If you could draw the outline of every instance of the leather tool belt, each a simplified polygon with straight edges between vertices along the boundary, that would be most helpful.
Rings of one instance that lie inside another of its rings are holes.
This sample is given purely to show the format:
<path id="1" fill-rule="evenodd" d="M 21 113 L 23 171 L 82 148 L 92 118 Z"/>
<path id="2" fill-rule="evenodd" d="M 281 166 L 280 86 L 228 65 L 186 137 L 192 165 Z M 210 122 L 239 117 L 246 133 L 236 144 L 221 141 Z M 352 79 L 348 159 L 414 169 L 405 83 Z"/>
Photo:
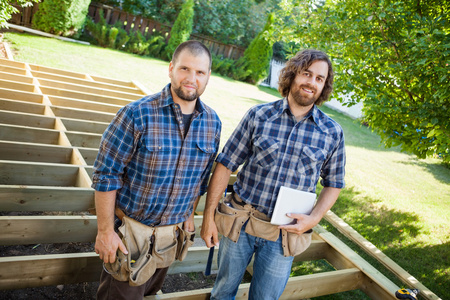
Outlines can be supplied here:
<path id="1" fill-rule="evenodd" d="M 104 266 L 105 271 L 112 275 L 116 280 L 123 281 L 129 281 L 130 286 L 138 286 L 143 284 L 149 280 L 158 268 L 162 268 L 169 267 L 175 259 L 182 261 L 186 256 L 189 248 L 194 242 L 195 232 L 191 232 L 185 231 L 182 227 L 182 223 L 171 225 L 155 227 L 148 226 L 126 216 L 116 210 L 116 214 L 122 219 L 122 224 L 119 228 L 119 235 L 128 251 L 127 255 L 118 249 L 116 262 L 112 263 L 105 263 Z"/>
<path id="2" fill-rule="evenodd" d="M 298 255 L 307 249 L 311 243 L 312 229 L 300 235 L 278 228 L 278 225 L 274 225 L 270 223 L 270 218 L 266 215 L 258 211 L 249 204 L 245 204 L 234 192 L 222 199 L 215 211 L 215 222 L 219 233 L 237 243 L 243 226 L 247 222 L 245 232 L 253 236 L 262 238 L 271 241 L 277 241 L 281 232 L 282 236 L 282 244 L 284 256 L 294 256 Z"/>

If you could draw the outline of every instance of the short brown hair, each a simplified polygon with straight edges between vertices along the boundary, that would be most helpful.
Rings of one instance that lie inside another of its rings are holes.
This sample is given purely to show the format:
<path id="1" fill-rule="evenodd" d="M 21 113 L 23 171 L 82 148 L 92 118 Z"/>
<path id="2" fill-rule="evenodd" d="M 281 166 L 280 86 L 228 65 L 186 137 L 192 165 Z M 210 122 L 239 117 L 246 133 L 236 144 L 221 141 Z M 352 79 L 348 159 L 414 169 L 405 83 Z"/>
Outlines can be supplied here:
<path id="1" fill-rule="evenodd" d="M 327 101 L 332 91 L 333 83 L 333 79 L 334 75 L 331 62 L 328 56 L 323 52 L 318 50 L 310 49 L 306 49 L 298 53 L 286 63 L 285 67 L 280 71 L 278 86 L 278 90 L 283 97 L 287 97 L 290 91 L 291 85 L 295 78 L 298 73 L 305 70 L 310 67 L 313 62 L 318 61 L 325 61 L 328 65 L 328 74 L 325 82 L 324 87 L 319 97 L 316 101 L 315 104 L 319 106 Z"/>
<path id="2" fill-rule="evenodd" d="M 194 40 L 190 40 L 180 44 L 175 50 L 172 57 L 172 62 L 175 63 L 180 53 L 184 50 L 189 50 L 190 53 L 195 56 L 198 56 L 204 53 L 205 54 L 209 57 L 209 70 L 211 70 L 212 60 L 211 54 L 208 48 L 202 43 L 198 41 Z"/>

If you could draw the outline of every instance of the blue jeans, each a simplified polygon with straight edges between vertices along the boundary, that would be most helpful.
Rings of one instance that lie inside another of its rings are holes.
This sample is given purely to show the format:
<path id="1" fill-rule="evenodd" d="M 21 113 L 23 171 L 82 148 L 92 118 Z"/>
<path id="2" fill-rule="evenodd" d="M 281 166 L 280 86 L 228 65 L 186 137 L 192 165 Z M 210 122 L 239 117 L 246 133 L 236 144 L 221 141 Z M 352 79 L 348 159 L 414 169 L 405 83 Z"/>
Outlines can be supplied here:
<path id="1" fill-rule="evenodd" d="M 253 272 L 248 299 L 262 300 L 267 299 L 278 299 L 283 292 L 290 275 L 293 257 L 284 257 L 281 241 L 281 234 L 276 242 L 270 241 L 247 234 L 242 227 L 238 242 L 236 243 L 225 237 L 221 239 L 219 248 L 218 259 L 219 271 L 211 295 L 211 300 L 222 300 L 235 299 L 236 294 L 246 269 L 251 260 L 254 253 L 255 255 L 253 267 Z"/>

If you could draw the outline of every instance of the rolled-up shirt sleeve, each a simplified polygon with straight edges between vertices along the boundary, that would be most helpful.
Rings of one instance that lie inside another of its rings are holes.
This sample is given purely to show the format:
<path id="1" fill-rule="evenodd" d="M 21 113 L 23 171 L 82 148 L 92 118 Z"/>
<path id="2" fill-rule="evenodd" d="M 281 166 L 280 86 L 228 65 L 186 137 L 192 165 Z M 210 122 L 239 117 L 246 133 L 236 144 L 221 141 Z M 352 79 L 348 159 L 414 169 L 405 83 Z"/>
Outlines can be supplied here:
<path id="1" fill-rule="evenodd" d="M 133 117 L 133 111 L 125 105 L 117 114 L 104 133 L 101 140 L 98 154 L 94 166 L 92 189 L 93 188 L 98 191 L 110 191 L 120 189 L 123 185 L 123 176 L 124 170 L 133 155 L 136 145 L 136 136 L 138 131 L 135 127 L 135 123 Z"/>
<path id="2" fill-rule="evenodd" d="M 341 130 L 334 150 L 328 159 L 324 164 L 321 170 L 321 182 L 322 186 L 327 187 L 341 188 L 341 189 L 345 187 L 345 179 L 344 181 L 345 173 L 346 156 L 345 149 L 344 134 Z"/>
<path id="3" fill-rule="evenodd" d="M 247 160 L 250 154 L 252 141 L 251 136 L 253 129 L 253 124 L 254 112 L 251 108 L 240 121 L 240 122 L 226 143 L 221 153 L 217 157 L 216 161 L 222 164 L 226 167 L 234 173 L 239 167 L 242 164 Z"/>

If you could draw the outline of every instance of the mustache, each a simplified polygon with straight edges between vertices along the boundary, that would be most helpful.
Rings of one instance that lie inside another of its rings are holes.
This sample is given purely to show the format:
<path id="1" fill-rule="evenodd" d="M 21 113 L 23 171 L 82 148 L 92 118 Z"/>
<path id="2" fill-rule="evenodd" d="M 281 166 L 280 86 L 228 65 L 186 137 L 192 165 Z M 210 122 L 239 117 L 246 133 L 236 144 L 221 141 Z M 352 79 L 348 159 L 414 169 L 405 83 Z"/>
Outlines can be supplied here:
<path id="1" fill-rule="evenodd" d="M 308 84 L 303 84 L 298 88 L 302 89 L 300 88 L 305 88 L 314 92 L 317 92 L 316 88 L 315 88 L 312 86 Z"/>
<path id="2" fill-rule="evenodd" d="M 198 88 L 198 86 L 194 83 L 192 83 L 188 81 L 183 81 L 185 82 L 181 82 L 181 85 L 189 85 L 195 87 L 197 90 Z"/>

